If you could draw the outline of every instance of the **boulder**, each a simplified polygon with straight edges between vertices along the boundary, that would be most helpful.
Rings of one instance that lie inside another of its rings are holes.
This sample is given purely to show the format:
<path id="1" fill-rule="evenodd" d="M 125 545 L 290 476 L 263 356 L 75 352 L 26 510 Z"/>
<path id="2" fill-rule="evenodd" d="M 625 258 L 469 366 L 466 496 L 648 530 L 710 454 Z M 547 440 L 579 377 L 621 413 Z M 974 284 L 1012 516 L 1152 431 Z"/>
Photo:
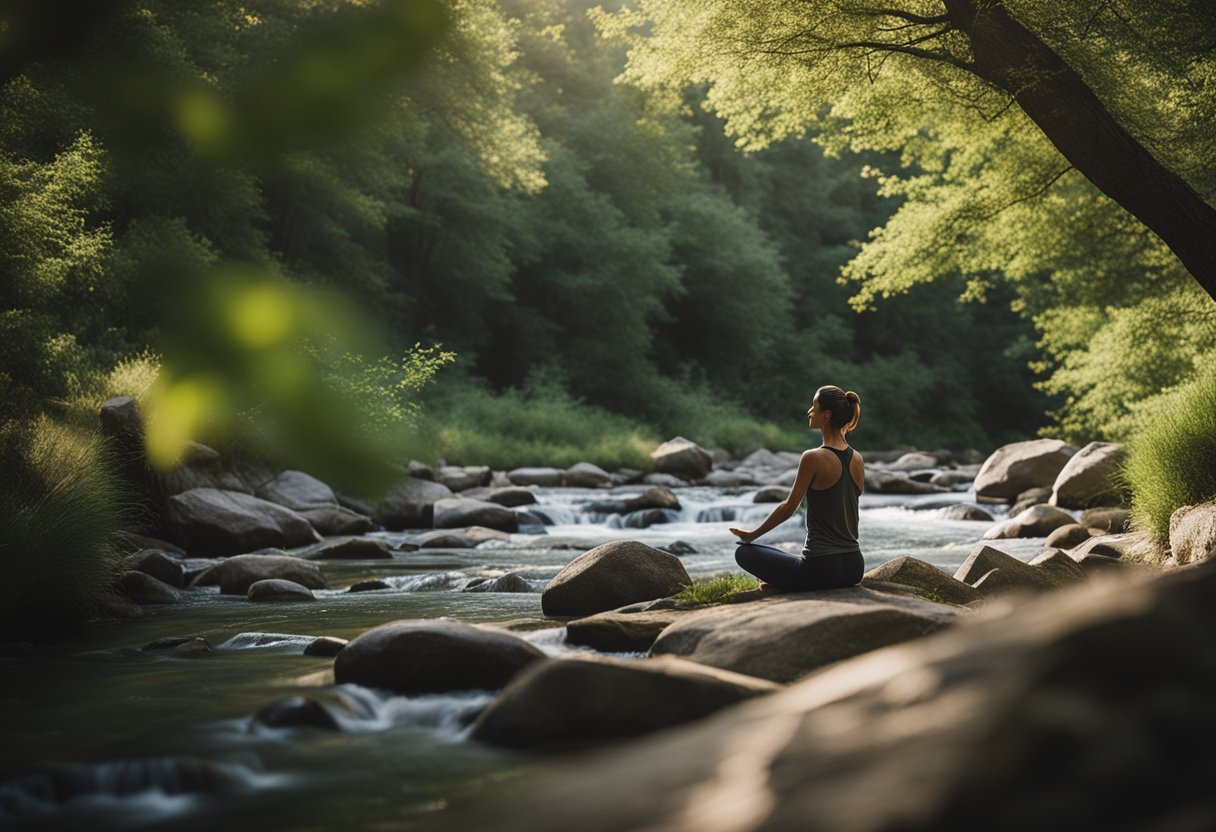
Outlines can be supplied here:
<path id="1" fill-rule="evenodd" d="M 887 562 L 867 572 L 863 577 L 861 586 L 870 586 L 876 583 L 902 585 L 913 589 L 915 594 L 937 603 L 961 606 L 980 600 L 981 596 L 976 590 L 945 572 L 923 561 L 907 556 L 903 556 Z"/>
<path id="2" fill-rule="evenodd" d="M 668 474 L 686 479 L 698 479 L 706 476 L 713 469 L 713 461 L 708 452 L 696 444 L 682 437 L 678 436 L 663 443 L 650 453 L 657 472 Z"/>
<path id="3" fill-rule="evenodd" d="M 542 592 L 542 610 L 546 616 L 587 616 L 633 603 L 672 595 L 693 582 L 678 557 L 636 541 L 614 541 L 591 549 L 570 562 L 552 579 Z"/>
<path id="4" fill-rule="evenodd" d="M 340 505 L 333 504 L 295 510 L 298 514 L 309 522 L 317 532 L 324 536 L 357 535 L 375 530 L 375 523 L 367 516 Z"/>
<path id="5" fill-rule="evenodd" d="M 507 476 L 512 484 L 522 486 L 531 485 L 545 487 L 556 487 L 564 485 L 565 472 L 561 469 L 548 467 L 521 467 L 507 472 Z"/>
<path id="6" fill-rule="evenodd" d="M 145 549 L 136 553 L 132 559 L 136 571 L 149 575 L 167 585 L 174 588 L 182 588 L 186 585 L 185 576 L 185 569 L 180 559 L 172 557 L 159 550 L 151 549 Z"/>
<path id="7" fill-rule="evenodd" d="M 284 470 L 265 483 L 258 484 L 254 493 L 260 498 L 296 510 L 337 504 L 336 494 L 327 484 L 304 472 L 293 470 Z"/>
<path id="8" fill-rule="evenodd" d="M 566 643 L 588 647 L 605 652 L 643 652 L 649 650 L 661 632 L 688 612 L 677 610 L 659 610 L 628 612 L 613 610 L 567 622 Z"/>
<path id="9" fill-rule="evenodd" d="M 715 469 L 698 482 L 702 485 L 720 488 L 737 488 L 757 485 L 755 478 L 747 472 Z"/>
<path id="10" fill-rule="evenodd" d="M 482 581 L 478 583 L 464 587 L 461 591 L 470 592 L 532 593 L 537 591 L 527 579 L 516 573 L 508 573 L 499 577 Z"/>
<path id="11" fill-rule="evenodd" d="M 537 504 L 538 501 L 534 492 L 528 488 L 516 486 L 497 487 L 492 485 L 487 487 L 471 489 L 461 493 L 461 497 L 486 501 L 509 507 L 514 507 Z"/>
<path id="12" fill-rule="evenodd" d="M 904 454 L 893 462 L 887 465 L 887 470 L 909 472 L 924 469 L 935 468 L 939 463 L 935 456 L 919 452 L 911 452 Z"/>
<path id="13" fill-rule="evenodd" d="M 478 627 L 461 622 L 438 620 L 402 620 L 388 623 L 369 630 L 348 643 L 335 658 L 334 675 L 337 684 L 353 683 L 408 694 L 474 689 L 497 689 L 505 686 L 516 673 L 545 655 L 529 642 L 501 630 Z"/>
<path id="14" fill-rule="evenodd" d="M 865 490 L 873 493 L 892 494 L 911 494 L 944 493 L 950 489 L 924 482 L 918 482 L 900 473 L 895 473 L 872 468 L 865 470 Z"/>
<path id="15" fill-rule="evenodd" d="M 439 529 L 448 529 L 475 526 L 482 526 L 507 532 L 515 532 L 518 528 L 518 521 L 514 512 L 496 503 L 456 497 L 437 500 L 434 505 L 434 528 Z"/>
<path id="16" fill-rule="evenodd" d="M 1052 486 L 1060 472 L 1077 449 L 1057 439 L 1036 439 L 1008 444 L 996 450 L 984 463 L 975 479 L 976 496 L 1010 500 L 1029 488 Z"/>
<path id="17" fill-rule="evenodd" d="M 1169 529 L 1169 539 L 1172 556 L 1181 564 L 1198 561 L 1206 558 L 1216 544 L 1216 500 L 1200 504 L 1181 507 L 1173 512 L 1170 518 Z"/>
<path id="18" fill-rule="evenodd" d="M 346 589 L 349 592 L 358 592 L 373 591 L 392 588 L 392 585 L 381 579 L 370 579 L 355 583 Z"/>
<path id="19" fill-rule="evenodd" d="M 144 652 L 165 653 L 174 657 L 185 658 L 194 658 L 210 654 L 214 649 L 207 639 L 197 635 L 188 635 L 163 637 L 143 645 L 140 649 Z"/>
<path id="20" fill-rule="evenodd" d="M 941 517 L 948 520 L 990 522 L 994 519 L 991 514 L 980 507 L 968 504 L 959 503 L 949 506 L 942 510 Z"/>
<path id="21" fill-rule="evenodd" d="M 1060 579 L 1056 573 L 1036 568 L 991 546 L 981 545 L 974 550 L 955 573 L 955 578 L 978 589 L 985 597 L 1012 589 L 1023 590 L 1051 590 L 1066 585 L 1069 581 Z M 1002 574 L 988 579 L 986 587 L 980 587 L 980 582 L 995 570 L 1000 570 Z"/>
<path id="22" fill-rule="evenodd" d="M 663 631 L 651 649 L 651 655 L 676 655 L 704 664 L 781 683 L 789 683 L 825 665 L 869 651 L 930 634 L 949 624 L 956 614 L 954 608 L 908 595 L 878 592 L 863 586 L 816 592 L 774 594 L 771 598 L 706 608 L 686 616 Z"/>
<path id="23" fill-rule="evenodd" d="M 138 404 L 133 398 L 126 396 L 110 398 L 100 406 L 98 416 L 103 434 L 120 440 L 142 442 L 144 425 Z"/>
<path id="24" fill-rule="evenodd" d="M 435 478 L 435 472 L 432 466 L 418 460 L 409 460 L 407 464 L 407 471 L 410 477 L 420 479 L 429 480 L 433 481 Z"/>
<path id="25" fill-rule="evenodd" d="M 644 509 L 624 515 L 621 520 L 621 527 L 635 529 L 643 529 L 656 525 L 679 521 L 679 516 L 677 512 L 667 509 Z"/>
<path id="26" fill-rule="evenodd" d="M 1061 527 L 1075 524 L 1074 517 L 1065 511 L 1043 503 L 1031 507 L 990 529 L 984 535 L 984 539 L 1044 537 Z"/>
<path id="27" fill-rule="evenodd" d="M 334 657 L 343 649 L 349 640 L 325 636 L 319 637 L 310 642 L 303 650 L 303 655 L 319 657 Z"/>
<path id="28" fill-rule="evenodd" d="M 600 467 L 588 462 L 580 462 L 567 469 L 563 475 L 566 486 L 584 488 L 594 488 L 610 486 L 612 482 L 611 475 Z"/>
<path id="29" fill-rule="evenodd" d="M 1120 533 L 1128 530 L 1130 521 L 1130 511 L 1123 508 L 1096 508 L 1083 510 L 1080 517 L 1080 524 L 1088 528 L 1096 528 L 1106 532 L 1115 533 Z"/>
<path id="30" fill-rule="evenodd" d="M 1025 491 L 1018 494 L 1009 510 L 1009 517 L 1013 517 L 1034 506 L 1049 504 L 1051 489 L 1047 487 L 1037 487 Z"/>
<path id="31" fill-rule="evenodd" d="M 244 493 L 207 488 L 196 488 L 170 497 L 168 501 L 168 517 L 185 542 L 185 548 L 190 554 L 231 555 L 267 547 L 290 547 L 303 545 L 316 541 L 319 537 L 307 520 L 288 508 Z"/>
<path id="32" fill-rule="evenodd" d="M 1030 561 L 1029 565 L 1051 574 L 1057 578 L 1061 584 L 1074 584 L 1086 580 L 1086 572 L 1079 563 L 1066 553 L 1058 549 L 1048 549 Z"/>
<path id="33" fill-rule="evenodd" d="M 219 585 L 221 594 L 232 594 L 245 595 L 252 584 L 265 579 L 282 579 L 300 584 L 310 589 L 324 589 L 329 587 L 316 564 L 292 556 L 248 554 L 228 558 L 208 568 L 195 578 L 192 585 L 198 586 Z"/>
<path id="34" fill-rule="evenodd" d="M 1078 560 L 1089 554 L 1101 555 L 1106 557 L 1138 559 L 1150 553 L 1154 548 L 1144 533 L 1128 532 L 1120 534 L 1097 535 L 1083 542 L 1072 550 L 1071 555 Z"/>
<path id="35" fill-rule="evenodd" d="M 788 495 L 789 489 L 777 486 L 767 486 L 757 491 L 753 498 L 753 503 L 778 503 L 784 501 Z"/>
<path id="36" fill-rule="evenodd" d="M 433 508 L 436 501 L 452 497 L 453 493 L 447 486 L 422 478 L 411 478 L 393 486 L 377 507 L 376 520 L 387 529 L 394 530 L 433 527 Z"/>
<path id="37" fill-rule="evenodd" d="M 1057 476 L 1052 487 L 1051 504 L 1066 508 L 1086 508 L 1100 506 L 1116 506 L 1123 502 L 1124 495 L 1119 480 L 1121 467 L 1126 457 L 1124 447 L 1120 444 L 1101 442 L 1091 442 L 1071 457 Z"/>
<path id="38" fill-rule="evenodd" d="M 928 480 L 930 484 L 952 489 L 956 485 L 968 484 L 974 481 L 975 475 L 971 473 L 963 471 L 948 470 L 934 472 Z"/>
<path id="39" fill-rule="evenodd" d="M 489 485 L 491 477 L 491 469 L 487 466 L 443 466 L 434 471 L 434 479 L 455 492 L 463 491 L 471 488 Z"/>
<path id="40" fill-rule="evenodd" d="M 514 748 L 528 748 L 630 737 L 700 719 L 727 706 L 778 689 L 774 683 L 667 657 L 648 661 L 625 661 L 606 659 L 551 659 L 538 662 L 519 674 L 478 717 L 470 734 L 474 740 Z"/>
<path id="41" fill-rule="evenodd" d="M 1073 523 L 1059 526 L 1047 536 L 1045 546 L 1049 548 L 1066 549 L 1071 549 L 1087 540 L 1093 536 L 1088 528 L 1080 524 Z"/>
<path id="42" fill-rule="evenodd" d="M 298 553 L 300 557 L 312 560 L 358 560 L 389 559 L 393 557 L 392 550 L 387 543 L 382 540 L 373 538 L 347 537 L 320 542 Z"/>
<path id="43" fill-rule="evenodd" d="M 611 832 L 625 829 L 879 832 L 883 830 L 1008 830 L 1203 829 L 1209 827 L 1214 803 L 1202 786 L 1209 768 L 1206 743 L 1216 732 L 1211 703 L 1216 696 L 1216 608 L 1216 562 L 1196 573 L 1183 568 L 1138 585 L 1084 585 L 942 633 L 842 663 L 778 693 L 748 701 L 707 719 L 572 761 L 564 757 L 536 769 L 513 792 L 451 819 L 451 828 L 492 828 L 498 832 Z"/>
<path id="44" fill-rule="evenodd" d="M 312 601 L 316 599 L 307 587 L 293 581 L 281 579 L 264 579 L 251 584 L 247 592 L 247 597 L 250 602 L 268 603 Z"/>
<path id="45" fill-rule="evenodd" d="M 121 574 L 114 584 L 119 593 L 134 603 L 142 605 L 171 604 L 183 603 L 185 599 L 175 588 L 141 571 L 129 571 Z"/>
<path id="46" fill-rule="evenodd" d="M 251 719 L 251 723 L 274 728 L 311 728 L 334 731 L 340 730 L 340 725 L 337 719 L 322 703 L 311 697 L 295 696 L 274 702 L 259 709 Z"/>
<path id="47" fill-rule="evenodd" d="M 651 472 L 642 477 L 642 483 L 647 485 L 658 486 L 668 488 L 677 488 L 687 486 L 688 482 L 680 477 L 671 474 L 658 472 Z"/>

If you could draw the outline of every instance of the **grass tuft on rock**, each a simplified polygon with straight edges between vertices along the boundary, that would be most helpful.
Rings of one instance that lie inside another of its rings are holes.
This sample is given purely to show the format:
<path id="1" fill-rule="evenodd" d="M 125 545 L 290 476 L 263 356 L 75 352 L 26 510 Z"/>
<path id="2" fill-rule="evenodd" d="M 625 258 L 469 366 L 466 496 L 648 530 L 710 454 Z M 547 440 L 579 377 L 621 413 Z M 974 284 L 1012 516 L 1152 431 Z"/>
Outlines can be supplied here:
<path id="1" fill-rule="evenodd" d="M 678 601 L 694 604 L 712 604 L 726 602 L 738 594 L 759 588 L 759 581 L 749 576 L 726 573 L 693 583 L 672 598 Z"/>
<path id="2" fill-rule="evenodd" d="M 1216 499 L 1216 365 L 1163 401 L 1158 413 L 1128 443 L 1128 456 L 1123 471 L 1125 483 L 1132 493 L 1132 512 L 1135 526 L 1149 533 L 1156 545 L 1168 547 L 1170 516 L 1180 507 Z"/>
<path id="3" fill-rule="evenodd" d="M 125 560 L 113 542 L 125 519 L 126 491 L 105 458 L 104 440 L 94 433 L 83 433 L 43 416 L 26 425 L 9 424 L 0 435 L 0 461 L 6 473 L 0 485 L 0 638 L 35 639 L 48 633 L 70 628 L 115 606 L 118 599 L 111 587 Z"/>

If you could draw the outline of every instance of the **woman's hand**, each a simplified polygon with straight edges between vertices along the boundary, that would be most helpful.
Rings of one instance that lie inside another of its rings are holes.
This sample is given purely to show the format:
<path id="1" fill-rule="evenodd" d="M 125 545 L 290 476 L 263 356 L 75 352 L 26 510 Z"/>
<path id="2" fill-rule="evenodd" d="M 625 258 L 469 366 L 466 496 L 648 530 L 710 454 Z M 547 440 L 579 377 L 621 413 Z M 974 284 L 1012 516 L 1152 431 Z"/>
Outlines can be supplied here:
<path id="1" fill-rule="evenodd" d="M 751 543 L 758 535 L 754 532 L 731 527 L 727 530 L 732 534 L 739 538 L 741 543 Z"/>

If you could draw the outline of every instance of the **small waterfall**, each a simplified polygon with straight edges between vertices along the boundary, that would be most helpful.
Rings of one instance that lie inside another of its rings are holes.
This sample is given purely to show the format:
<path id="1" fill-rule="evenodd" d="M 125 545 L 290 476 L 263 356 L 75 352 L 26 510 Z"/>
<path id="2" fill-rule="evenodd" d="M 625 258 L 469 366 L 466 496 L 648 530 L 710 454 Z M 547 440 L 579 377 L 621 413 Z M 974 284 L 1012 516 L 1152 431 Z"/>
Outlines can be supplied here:
<path id="1" fill-rule="evenodd" d="M 307 635 L 257 632 L 243 632 L 230 638 L 219 645 L 218 649 L 225 650 L 235 650 L 265 648 L 303 648 L 313 641 L 317 636 Z"/>
<path id="2" fill-rule="evenodd" d="M 710 522 L 729 522 L 736 521 L 737 509 L 733 507 L 716 506 L 698 510 L 695 516 L 695 522 L 701 523 Z"/>
<path id="3" fill-rule="evenodd" d="M 405 591 L 439 591 L 458 588 L 469 581 L 469 576 L 463 571 L 447 571 L 438 573 L 428 573 L 420 575 L 387 577 L 383 579 L 393 588 Z"/>

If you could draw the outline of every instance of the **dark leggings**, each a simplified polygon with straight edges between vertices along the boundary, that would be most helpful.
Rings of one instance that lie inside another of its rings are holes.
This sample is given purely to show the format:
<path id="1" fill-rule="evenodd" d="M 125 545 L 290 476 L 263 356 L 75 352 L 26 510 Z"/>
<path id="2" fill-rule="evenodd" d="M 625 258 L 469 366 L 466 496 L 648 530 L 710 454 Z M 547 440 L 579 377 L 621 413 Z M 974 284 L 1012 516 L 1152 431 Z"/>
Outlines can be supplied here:
<path id="1" fill-rule="evenodd" d="M 762 581 L 780 590 L 787 591 L 800 591 L 849 587 L 859 583 L 864 573 L 864 561 L 860 552 L 844 554 L 806 557 L 787 553 L 770 546 L 751 543 L 737 545 L 735 558 L 739 566 Z"/>

